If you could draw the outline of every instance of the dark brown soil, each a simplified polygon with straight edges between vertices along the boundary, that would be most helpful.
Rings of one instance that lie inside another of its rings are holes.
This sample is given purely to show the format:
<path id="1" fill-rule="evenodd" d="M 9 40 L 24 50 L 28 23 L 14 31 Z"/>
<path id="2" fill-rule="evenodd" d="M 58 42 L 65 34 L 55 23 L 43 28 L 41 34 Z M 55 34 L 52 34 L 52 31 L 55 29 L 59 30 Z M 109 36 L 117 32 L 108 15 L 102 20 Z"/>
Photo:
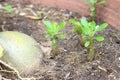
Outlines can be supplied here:
<path id="1" fill-rule="evenodd" d="M 66 39 L 58 41 L 59 45 L 59 48 L 61 52 L 59 55 L 53 58 L 48 58 L 49 54 L 47 52 L 45 55 L 42 66 L 40 71 L 32 73 L 29 74 L 31 75 L 20 75 L 23 77 L 30 77 L 28 76 L 34 77 L 38 80 L 120 80 L 120 32 L 117 31 L 110 26 L 108 27 L 104 30 L 98 33 L 99 35 L 103 35 L 106 39 L 104 41 L 99 43 L 95 41 L 95 48 L 96 46 L 95 53 L 95 58 L 92 62 L 88 62 L 86 58 L 87 56 L 87 50 L 80 46 L 79 43 L 79 35 L 75 35 L 73 31 L 74 26 L 69 23 L 69 19 L 72 18 L 79 20 L 81 17 L 79 14 L 71 12 L 67 10 L 62 10 L 53 8 L 49 8 L 44 6 L 39 5 L 35 5 L 27 3 L 19 3 L 7 0 L 9 1 L 1 2 L 0 3 L 0 28 L 2 32 L 3 28 L 6 30 L 13 31 L 17 31 L 22 32 L 31 36 L 39 43 L 43 46 L 47 48 L 49 53 L 50 44 L 50 40 L 44 37 L 46 33 L 46 28 L 44 24 L 43 23 L 44 20 L 49 20 L 53 22 L 59 23 L 66 20 L 67 24 L 66 26 L 61 32 L 66 34 L 67 35 Z M 4 9 L 1 8 L 6 4 L 9 4 L 13 6 L 14 10 L 12 14 L 8 15 L 7 14 Z M 34 19 L 27 16 L 35 16 L 31 11 L 31 10 L 35 13 L 37 13 L 37 11 L 44 12 L 44 15 L 41 16 L 40 19 Z M 11 75 L 11 73 L 2 74 L 2 71 L 1 73 L 2 77 L 8 78 L 12 80 L 16 80 L 17 78 L 13 75 Z M 20 15 L 23 14 L 27 14 L 23 16 Z M 99 24 L 102 21 L 98 21 Z"/>

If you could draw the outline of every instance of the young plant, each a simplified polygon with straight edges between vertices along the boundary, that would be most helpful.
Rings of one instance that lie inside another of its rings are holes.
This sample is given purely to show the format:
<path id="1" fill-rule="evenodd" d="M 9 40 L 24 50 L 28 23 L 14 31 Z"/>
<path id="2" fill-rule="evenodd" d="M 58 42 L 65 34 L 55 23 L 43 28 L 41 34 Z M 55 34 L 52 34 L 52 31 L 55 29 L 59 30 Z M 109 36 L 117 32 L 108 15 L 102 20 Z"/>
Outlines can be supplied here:
<path id="1" fill-rule="evenodd" d="M 66 23 L 67 22 L 61 22 L 58 26 L 56 23 L 52 23 L 49 21 L 44 21 L 45 26 L 46 24 L 47 29 L 47 33 L 45 37 L 47 38 L 51 38 L 52 40 L 52 50 L 54 55 L 58 55 L 59 53 L 58 44 L 57 40 L 59 39 L 57 38 L 64 39 L 66 37 L 65 34 L 61 34 L 60 31 L 61 30 L 65 27 Z"/>
<path id="2" fill-rule="evenodd" d="M 94 57 L 94 47 L 95 49 L 94 44 L 94 40 L 95 40 L 99 42 L 104 40 L 104 37 L 102 36 L 95 36 L 96 33 L 106 28 L 108 25 L 107 23 L 104 23 L 100 25 L 96 25 L 95 21 L 88 22 L 86 19 L 87 18 L 82 18 L 80 22 L 74 20 L 70 20 L 70 22 L 71 22 L 75 25 L 78 30 L 75 29 L 75 32 L 79 34 L 81 37 L 83 41 L 84 39 L 84 43 L 83 43 L 85 47 L 88 47 L 89 48 L 88 59 L 90 61 L 92 61 Z"/>
<path id="3" fill-rule="evenodd" d="M 4 10 L 6 11 L 8 15 L 11 15 L 13 12 L 13 7 L 12 6 L 7 4 L 7 5 L 4 6 Z"/>
<path id="4" fill-rule="evenodd" d="M 90 16 L 93 21 L 94 21 L 95 17 L 96 17 L 97 5 L 100 4 L 100 5 L 105 4 L 106 0 L 86 0 L 86 4 L 91 4 L 92 6 L 90 9 Z"/>
<path id="5" fill-rule="evenodd" d="M 82 30 L 82 26 L 83 27 L 80 21 L 77 21 L 73 19 L 68 20 L 71 21 L 69 22 L 75 26 L 74 31 L 74 33 L 80 35 L 80 42 L 83 47 L 85 42 L 86 42 L 86 38 Z"/>

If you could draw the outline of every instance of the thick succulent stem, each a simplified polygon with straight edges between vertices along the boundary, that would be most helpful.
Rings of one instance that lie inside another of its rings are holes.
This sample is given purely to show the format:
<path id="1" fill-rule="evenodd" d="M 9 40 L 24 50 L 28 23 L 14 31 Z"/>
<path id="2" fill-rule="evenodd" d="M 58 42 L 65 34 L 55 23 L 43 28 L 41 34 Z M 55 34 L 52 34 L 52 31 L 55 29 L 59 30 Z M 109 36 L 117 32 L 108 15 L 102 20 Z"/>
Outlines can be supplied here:
<path id="1" fill-rule="evenodd" d="M 84 45 L 86 41 L 87 40 L 85 40 L 83 35 L 81 35 L 80 40 L 81 47 L 82 45 L 84 48 Z"/>
<path id="2" fill-rule="evenodd" d="M 53 53 L 56 57 L 58 55 L 60 51 L 59 50 L 57 41 L 57 39 L 55 43 L 52 43 L 52 47 Z"/>
<path id="3" fill-rule="evenodd" d="M 92 36 L 90 39 L 90 47 L 88 56 L 88 60 L 91 61 L 94 59 L 94 41 Z"/>

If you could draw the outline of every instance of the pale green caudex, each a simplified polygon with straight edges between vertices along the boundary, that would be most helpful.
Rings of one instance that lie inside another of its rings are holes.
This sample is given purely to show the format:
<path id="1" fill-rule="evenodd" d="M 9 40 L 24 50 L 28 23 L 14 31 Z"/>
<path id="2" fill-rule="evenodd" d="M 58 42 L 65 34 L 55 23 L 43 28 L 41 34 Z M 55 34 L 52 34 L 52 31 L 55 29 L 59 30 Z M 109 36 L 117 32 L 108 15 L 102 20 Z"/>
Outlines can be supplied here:
<path id="1" fill-rule="evenodd" d="M 12 14 L 13 12 L 13 7 L 10 5 L 8 4 L 4 6 L 4 11 L 5 9 L 8 14 Z"/>
<path id="2" fill-rule="evenodd" d="M 98 4 L 103 5 L 101 4 L 105 4 L 106 0 L 86 0 L 86 4 L 91 4 L 92 6 L 90 9 L 90 16 L 92 20 L 94 20 L 96 16 L 97 6 Z"/>
<path id="3" fill-rule="evenodd" d="M 75 27 L 74 31 L 78 34 L 80 35 L 81 39 L 81 43 L 85 45 L 84 46 L 89 48 L 88 60 L 91 61 L 93 60 L 94 56 L 94 47 L 95 49 L 94 44 L 94 40 L 98 41 L 99 42 L 104 40 L 104 37 L 102 36 L 95 36 L 96 33 L 106 28 L 108 25 L 107 23 L 102 23 L 104 24 L 98 25 L 96 24 L 95 21 L 88 22 L 86 19 L 87 18 L 82 18 L 81 21 L 75 21 L 74 19 L 70 19 L 70 22 L 75 25 Z"/>
<path id="4" fill-rule="evenodd" d="M 60 31 L 61 30 L 65 27 L 66 23 L 67 22 L 61 22 L 58 26 L 57 23 L 52 23 L 49 21 L 44 21 L 45 26 L 46 24 L 47 29 L 47 33 L 45 37 L 47 38 L 51 38 L 52 40 L 52 48 L 54 55 L 58 55 L 59 53 L 58 44 L 57 40 L 58 38 L 63 39 L 66 37 L 65 34 L 61 34 Z"/>
<path id="5" fill-rule="evenodd" d="M 4 47 L 3 49 L 2 45 L 0 45 L 0 59 L 2 57 L 4 53 L 3 54 L 4 51 Z"/>
<path id="6" fill-rule="evenodd" d="M 39 44 L 31 37 L 25 34 L 19 32 L 13 31 L 3 31 L 5 32 L 0 32 L 0 61 L 3 61 L 7 64 L 13 67 L 19 71 L 19 73 L 23 73 L 28 74 L 39 69 L 40 65 L 40 61 L 41 62 L 43 57 L 43 53 L 41 49 Z"/>

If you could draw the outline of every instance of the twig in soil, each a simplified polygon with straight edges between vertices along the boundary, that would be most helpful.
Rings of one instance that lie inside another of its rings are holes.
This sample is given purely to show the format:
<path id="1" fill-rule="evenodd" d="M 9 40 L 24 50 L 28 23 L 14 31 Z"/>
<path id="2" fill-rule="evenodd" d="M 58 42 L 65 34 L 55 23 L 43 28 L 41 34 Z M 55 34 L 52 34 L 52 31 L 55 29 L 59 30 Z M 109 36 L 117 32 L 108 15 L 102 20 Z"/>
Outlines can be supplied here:
<path id="1" fill-rule="evenodd" d="M 31 12 L 34 16 L 39 16 L 30 8 L 26 8 L 23 10 L 27 10 Z"/>
<path id="2" fill-rule="evenodd" d="M 2 72 L 13 73 L 15 73 L 15 71 L 11 71 L 5 70 L 0 70 Z"/>
<path id="3" fill-rule="evenodd" d="M 39 16 L 30 8 L 26 8 L 23 10 L 27 10 L 30 11 L 33 15 L 34 16 L 26 15 L 25 17 L 35 20 L 40 20 L 44 17 L 40 16 Z"/>
<path id="4" fill-rule="evenodd" d="M 107 69 L 100 66 L 98 66 L 99 69 L 105 72 L 109 72 L 108 71 Z"/>

